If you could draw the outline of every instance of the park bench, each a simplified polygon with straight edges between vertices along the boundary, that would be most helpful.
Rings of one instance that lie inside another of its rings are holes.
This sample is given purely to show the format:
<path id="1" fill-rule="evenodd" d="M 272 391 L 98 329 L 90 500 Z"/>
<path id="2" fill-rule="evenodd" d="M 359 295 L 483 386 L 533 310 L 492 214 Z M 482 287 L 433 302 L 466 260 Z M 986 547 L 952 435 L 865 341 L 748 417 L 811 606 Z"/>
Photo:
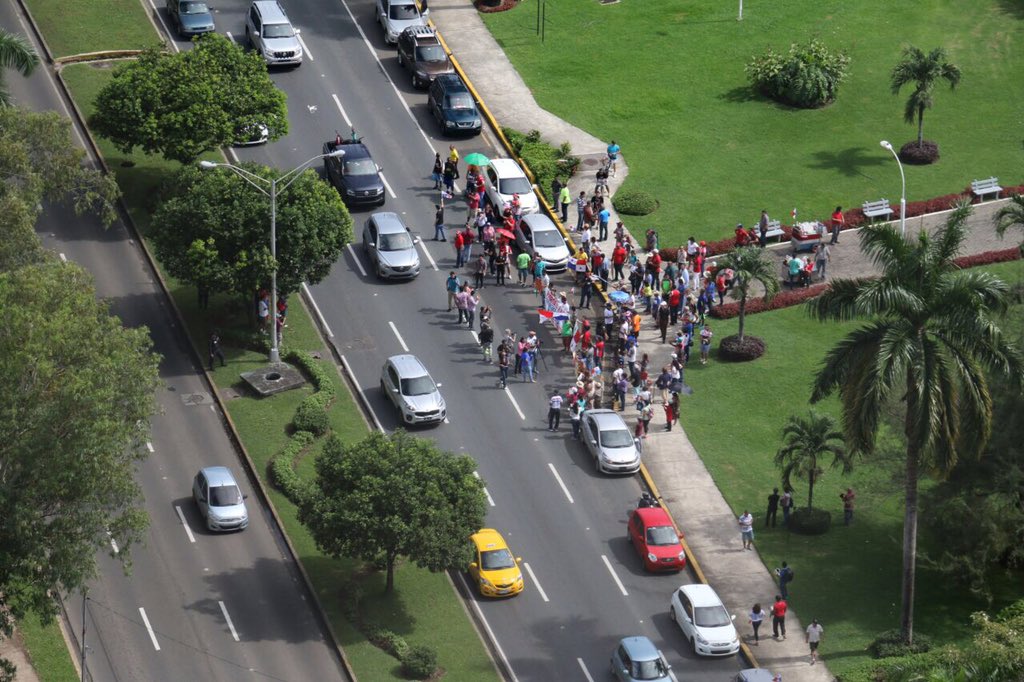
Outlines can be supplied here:
<path id="1" fill-rule="evenodd" d="M 865 216 L 872 220 L 878 217 L 888 218 L 893 212 L 887 199 L 882 199 L 877 201 L 864 202 L 862 208 Z"/>
<path id="2" fill-rule="evenodd" d="M 767 226 L 766 239 L 777 238 L 780 243 L 785 234 L 782 228 L 780 220 L 770 220 Z"/>
<path id="3" fill-rule="evenodd" d="M 974 180 L 971 184 L 972 193 L 983 200 L 986 194 L 994 194 L 998 195 L 1003 189 L 998 185 L 998 177 L 991 177 L 984 180 Z"/>

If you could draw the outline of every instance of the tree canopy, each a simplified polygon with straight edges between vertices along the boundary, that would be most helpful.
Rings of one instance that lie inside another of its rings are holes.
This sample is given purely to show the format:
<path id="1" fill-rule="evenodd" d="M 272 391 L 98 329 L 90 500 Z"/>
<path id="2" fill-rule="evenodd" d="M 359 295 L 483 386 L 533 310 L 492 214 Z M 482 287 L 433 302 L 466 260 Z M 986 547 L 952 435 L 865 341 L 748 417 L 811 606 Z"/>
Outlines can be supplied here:
<path id="1" fill-rule="evenodd" d="M 75 265 L 51 260 L 0 273 L 0 306 L 5 321 L 0 327 L 0 381 L 7 389 L 0 392 L 0 514 L 0 604 L 16 618 L 31 610 L 45 619 L 56 613 L 53 590 L 73 591 L 97 574 L 96 553 L 113 538 L 120 548 L 117 558 L 129 566 L 131 549 L 148 524 L 134 477 L 134 464 L 143 457 L 150 417 L 155 413 L 158 357 L 151 352 L 151 342 L 146 328 L 126 329 L 95 296 L 91 277 Z"/>
<path id="2" fill-rule="evenodd" d="M 815 483 L 824 473 L 823 465 L 826 459 L 831 457 L 831 468 L 841 468 L 843 474 L 849 474 L 853 468 L 853 459 L 844 446 L 843 435 L 838 429 L 838 425 L 831 416 L 818 413 L 812 410 L 807 416 L 792 415 L 783 429 L 783 444 L 777 452 L 774 463 L 781 469 L 784 490 L 793 490 L 793 476 L 806 479 L 808 483 L 807 509 L 813 509 L 813 495 Z"/>
<path id="3" fill-rule="evenodd" d="M 740 340 L 744 340 L 745 328 L 746 304 L 755 283 L 760 285 L 764 290 L 764 300 L 768 304 L 780 291 L 779 276 L 773 261 L 767 257 L 764 250 L 755 246 L 744 246 L 736 249 L 726 254 L 718 260 L 719 267 L 734 270 L 731 296 L 739 301 L 738 334 Z"/>
<path id="4" fill-rule="evenodd" d="M 993 407 L 986 370 L 1009 381 L 1019 391 L 1024 383 L 1024 361 L 1018 348 L 1005 338 L 997 321 L 1011 301 L 1009 286 L 990 273 L 959 268 L 954 262 L 966 238 L 970 205 L 961 204 L 951 213 L 945 225 L 931 233 L 922 230 L 916 237 L 902 237 L 892 225 L 868 226 L 861 230 L 861 248 L 883 272 L 879 278 L 835 279 L 823 295 L 809 302 L 807 311 L 820 322 L 866 319 L 866 323 L 842 339 L 828 352 L 816 378 L 811 399 L 814 403 L 837 391 L 840 396 L 846 444 L 856 453 L 872 453 L 881 415 L 892 406 L 899 405 L 906 443 L 901 631 L 906 642 L 912 641 L 918 510 L 918 480 L 922 471 L 948 472 L 959 459 L 976 459 L 984 450 L 991 434 Z"/>
<path id="5" fill-rule="evenodd" d="M 161 262 L 170 274 L 183 281 L 211 292 L 224 291 L 235 293 L 248 301 L 254 291 L 268 283 L 274 266 L 270 250 L 270 199 L 229 169 L 203 170 L 190 165 L 182 169 L 153 217 L 150 234 Z M 302 282 L 316 283 L 323 279 L 352 237 L 352 219 L 336 191 L 311 170 L 307 170 L 277 197 L 277 279 L 279 292 L 286 295 L 297 291 Z M 267 181 L 280 175 L 277 171 L 262 166 L 247 164 L 242 167 Z"/>
<path id="6" fill-rule="evenodd" d="M 345 445 L 335 437 L 330 438 L 316 464 L 316 482 L 300 505 L 299 518 L 310 530 L 319 548 L 331 556 L 346 556 L 371 561 L 383 560 L 387 572 L 386 591 L 393 590 L 395 561 L 404 555 L 421 567 L 434 571 L 465 567 L 471 559 L 469 537 L 484 524 L 486 504 L 482 481 L 473 475 L 476 463 L 468 456 L 458 456 L 439 450 L 432 441 L 413 437 L 400 430 L 390 435 L 374 432 L 361 442 Z"/>
<path id="7" fill-rule="evenodd" d="M 1000 238 L 1004 237 L 1007 231 L 1012 229 L 1019 230 L 1024 234 L 1024 195 L 1017 194 L 1011 197 L 1010 201 L 999 209 L 994 217 L 995 224 L 997 233 Z"/>
<path id="8" fill-rule="evenodd" d="M 195 40 L 192 49 L 173 54 L 156 47 L 145 51 L 136 59 L 118 68 L 97 96 L 95 112 L 89 125 L 96 133 L 110 140 L 123 152 L 130 153 L 137 147 L 149 154 L 158 154 L 183 163 L 191 163 L 202 154 L 236 142 L 255 126 L 265 125 L 271 140 L 276 140 L 288 132 L 286 96 L 270 79 L 265 64 L 256 52 L 248 51 L 221 34 L 209 33 Z"/>
<path id="9" fill-rule="evenodd" d="M 916 118 L 918 125 L 918 146 L 923 145 L 923 118 L 925 110 L 932 107 L 935 87 L 939 80 L 944 80 L 949 83 L 951 89 L 955 89 L 961 77 L 960 69 L 947 60 L 945 48 L 936 48 L 927 54 L 915 46 L 907 46 L 904 50 L 900 61 L 892 70 L 890 86 L 893 95 L 898 95 L 904 86 L 912 84 L 914 88 L 907 100 L 904 109 L 904 119 L 906 123 L 913 123 Z"/>

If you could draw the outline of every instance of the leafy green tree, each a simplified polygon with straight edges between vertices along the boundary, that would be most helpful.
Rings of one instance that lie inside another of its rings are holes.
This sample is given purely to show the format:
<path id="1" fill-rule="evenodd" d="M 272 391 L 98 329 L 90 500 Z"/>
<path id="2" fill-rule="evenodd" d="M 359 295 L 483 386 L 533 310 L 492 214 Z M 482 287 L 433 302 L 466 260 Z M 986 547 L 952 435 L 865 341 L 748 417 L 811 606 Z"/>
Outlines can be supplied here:
<path id="1" fill-rule="evenodd" d="M 113 537 L 120 549 L 115 558 L 130 567 L 131 548 L 141 537 L 148 523 L 134 475 L 135 464 L 144 457 L 150 417 L 154 414 L 159 357 L 152 353 L 148 329 L 126 329 L 96 297 L 91 278 L 79 266 L 52 261 L 0 273 L 0 310 L 4 311 L 0 334 L 0 396 L 0 510 L 0 610 L 18 618 L 31 611 L 46 620 L 56 614 L 55 592 L 76 591 L 97 574 L 96 555 Z"/>
<path id="2" fill-rule="evenodd" d="M 998 235 L 1001 239 L 1009 229 L 1018 229 L 1024 232 L 1024 195 L 1017 194 L 1013 196 L 1009 202 L 999 209 L 994 218 Z"/>
<path id="3" fill-rule="evenodd" d="M 316 464 L 317 480 L 300 504 L 299 518 L 310 530 L 319 548 L 331 556 L 347 556 L 374 562 L 382 557 L 386 570 L 386 593 L 393 589 L 395 563 L 400 556 L 406 556 L 421 567 L 436 571 L 466 566 L 471 559 L 469 537 L 483 525 L 486 505 L 483 483 L 473 475 L 475 464 L 469 456 L 458 456 L 439 450 L 432 441 L 413 437 L 400 430 L 390 435 L 375 432 L 360 442 L 346 446 L 335 437 L 330 438 Z"/>
<path id="4" fill-rule="evenodd" d="M 54 112 L 36 113 L 9 107 L 0 109 L 0 179 L 0 197 L 14 192 L 34 213 L 37 207 L 45 201 L 68 204 L 79 214 L 88 212 L 97 214 L 105 225 L 110 225 L 117 217 L 116 201 L 120 193 L 114 179 L 84 165 L 85 153 L 72 139 L 70 120 Z"/>
<path id="5" fill-rule="evenodd" d="M 96 133 L 110 140 L 123 152 L 130 153 L 137 147 L 149 154 L 158 153 L 169 159 L 190 164 L 202 154 L 233 143 L 245 136 L 245 131 L 264 124 L 272 141 L 288 132 L 286 95 L 272 83 L 262 58 L 221 35 L 211 32 L 194 41 L 192 49 L 176 53 L 157 48 L 148 49 L 136 59 L 117 69 L 111 79 L 97 95 L 95 112 L 89 125 Z"/>
<path id="6" fill-rule="evenodd" d="M 0 107 L 9 107 L 12 101 L 5 82 L 5 75 L 2 69 L 13 68 L 27 78 L 38 65 L 40 61 L 33 47 L 23 36 L 0 29 Z"/>
<path id="7" fill-rule="evenodd" d="M 934 90 L 939 80 L 944 80 L 949 83 L 951 89 L 955 89 L 961 78 L 961 71 L 957 66 L 948 61 L 945 48 L 936 48 L 927 55 L 917 47 L 909 46 L 904 49 L 901 60 L 893 69 L 890 86 L 893 95 L 898 95 L 904 86 L 913 84 L 914 89 L 905 103 L 904 116 L 905 123 L 913 123 L 916 119 L 918 126 L 918 147 L 923 146 L 923 118 L 925 110 L 932 107 Z"/>
<path id="8" fill-rule="evenodd" d="M 782 432 L 784 443 L 776 453 L 775 463 L 781 470 L 784 489 L 793 490 L 792 481 L 794 477 L 808 480 L 807 510 L 812 509 L 814 485 L 824 472 L 823 462 L 831 456 L 831 468 L 841 468 L 843 474 L 851 473 L 853 466 L 853 459 L 844 446 L 843 433 L 838 430 L 838 423 L 830 416 L 812 411 L 806 416 L 791 415 Z"/>
<path id="9" fill-rule="evenodd" d="M 986 370 L 1005 377 L 1019 390 L 1024 380 L 1024 362 L 1018 349 L 1004 338 L 997 321 L 1011 301 L 1009 287 L 990 272 L 960 269 L 953 263 L 967 236 L 966 221 L 972 209 L 963 203 L 954 210 L 943 227 L 931 233 L 922 230 L 916 237 L 904 238 L 891 225 L 865 227 L 861 233 L 862 249 L 882 271 L 880 278 L 835 279 L 825 293 L 807 304 L 810 315 L 822 322 L 862 319 L 868 322 L 845 337 L 828 353 L 816 377 L 811 399 L 814 403 L 837 391 L 842 404 L 842 422 L 847 444 L 855 453 L 871 453 L 875 446 L 880 416 L 895 403 L 901 403 L 906 449 L 904 465 L 905 510 L 903 542 L 901 632 L 906 642 L 912 642 L 915 577 L 917 559 L 918 483 L 922 471 L 948 472 L 959 458 L 976 459 L 984 450 L 991 432 L 993 409 Z"/>
<path id="10" fill-rule="evenodd" d="M 35 213 L 20 197 L 12 193 L 0 196 L 0 213 L 4 220 L 4 226 L 0 233 L 0 272 L 10 271 L 31 264 L 40 262 L 46 257 L 38 236 L 34 233 Z"/>
<path id="11" fill-rule="evenodd" d="M 739 301 L 738 336 L 741 342 L 745 337 L 745 319 L 747 301 L 755 282 L 764 290 L 764 299 L 767 304 L 780 292 L 779 275 L 772 260 L 767 257 L 764 250 L 754 246 L 747 246 L 736 249 L 717 260 L 719 267 L 734 270 L 731 297 Z"/>
<path id="12" fill-rule="evenodd" d="M 270 250 L 270 216 L 269 199 L 236 174 L 225 169 L 204 171 L 192 165 L 182 169 L 174 180 L 167 199 L 160 204 L 151 222 L 151 237 L 161 262 L 172 276 L 210 292 L 229 291 L 248 301 L 255 290 L 269 282 L 274 263 Z M 312 170 L 307 170 L 277 198 L 277 278 L 279 291 L 285 295 L 296 292 L 303 281 L 315 283 L 324 278 L 352 236 L 352 219 L 336 191 Z M 276 170 L 261 166 L 243 164 L 244 169 L 269 180 L 280 175 Z"/>

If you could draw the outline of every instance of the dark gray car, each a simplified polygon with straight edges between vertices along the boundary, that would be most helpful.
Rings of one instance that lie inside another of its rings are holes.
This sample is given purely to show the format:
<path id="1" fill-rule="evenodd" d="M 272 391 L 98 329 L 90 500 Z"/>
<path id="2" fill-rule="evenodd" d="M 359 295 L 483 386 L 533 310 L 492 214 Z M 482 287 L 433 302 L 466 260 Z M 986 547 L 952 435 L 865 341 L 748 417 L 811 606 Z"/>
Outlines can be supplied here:
<path id="1" fill-rule="evenodd" d="M 185 39 L 215 31 L 214 21 L 210 7 L 204 2 L 193 0 L 166 0 L 166 10 L 169 18 L 179 36 Z"/>

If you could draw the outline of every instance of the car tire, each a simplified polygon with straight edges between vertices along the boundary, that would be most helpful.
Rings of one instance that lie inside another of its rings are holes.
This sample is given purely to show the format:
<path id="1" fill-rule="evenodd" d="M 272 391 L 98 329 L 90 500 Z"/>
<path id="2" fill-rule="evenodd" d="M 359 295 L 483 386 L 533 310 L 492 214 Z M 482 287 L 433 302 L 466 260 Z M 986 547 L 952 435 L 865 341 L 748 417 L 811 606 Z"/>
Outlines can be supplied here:
<path id="1" fill-rule="evenodd" d="M 676 611 L 674 605 L 670 605 L 670 617 L 673 622 L 675 622 L 678 626 L 678 619 Z M 383 384 L 382 382 L 382 386 L 383 388 Z"/>

